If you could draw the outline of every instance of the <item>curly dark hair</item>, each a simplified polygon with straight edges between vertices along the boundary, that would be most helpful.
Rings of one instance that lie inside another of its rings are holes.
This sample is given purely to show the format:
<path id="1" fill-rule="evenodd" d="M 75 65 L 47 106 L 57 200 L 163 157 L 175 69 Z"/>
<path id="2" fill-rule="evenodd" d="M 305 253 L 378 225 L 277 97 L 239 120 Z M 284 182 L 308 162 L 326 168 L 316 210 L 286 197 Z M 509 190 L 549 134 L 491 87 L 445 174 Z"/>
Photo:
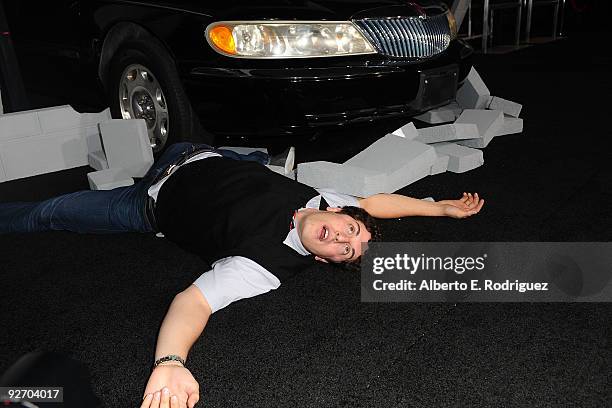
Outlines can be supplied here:
<path id="1" fill-rule="evenodd" d="M 371 235 L 371 239 L 370 242 L 378 242 L 382 240 L 382 235 L 378 224 L 376 218 L 372 217 L 369 213 L 360 207 L 350 206 L 344 206 L 338 214 L 345 214 L 363 223 L 368 231 Z M 349 270 L 358 270 L 360 266 L 361 256 L 350 262 L 345 262 L 338 264 L 342 269 Z"/>

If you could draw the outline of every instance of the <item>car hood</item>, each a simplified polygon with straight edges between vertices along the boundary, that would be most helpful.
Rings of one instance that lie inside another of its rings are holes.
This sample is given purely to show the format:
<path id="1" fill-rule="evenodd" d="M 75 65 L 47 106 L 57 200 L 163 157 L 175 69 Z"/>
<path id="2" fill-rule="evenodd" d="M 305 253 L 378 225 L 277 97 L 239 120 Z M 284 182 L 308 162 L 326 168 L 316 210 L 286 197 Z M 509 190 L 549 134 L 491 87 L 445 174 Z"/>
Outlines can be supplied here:
<path id="1" fill-rule="evenodd" d="M 243 19 L 260 20 L 277 19 L 300 20 L 347 20 L 354 18 L 390 16 L 413 16 L 438 14 L 446 10 L 446 6 L 440 1 L 428 0 L 411 1 L 407 0 L 327 0 L 312 1 L 290 0 L 270 0 L 253 2 L 253 0 L 226 0 L 218 1 L 202 0 L 200 1 L 176 1 L 171 3 L 159 1 L 150 2 L 160 5 L 208 15 L 216 19 Z"/>

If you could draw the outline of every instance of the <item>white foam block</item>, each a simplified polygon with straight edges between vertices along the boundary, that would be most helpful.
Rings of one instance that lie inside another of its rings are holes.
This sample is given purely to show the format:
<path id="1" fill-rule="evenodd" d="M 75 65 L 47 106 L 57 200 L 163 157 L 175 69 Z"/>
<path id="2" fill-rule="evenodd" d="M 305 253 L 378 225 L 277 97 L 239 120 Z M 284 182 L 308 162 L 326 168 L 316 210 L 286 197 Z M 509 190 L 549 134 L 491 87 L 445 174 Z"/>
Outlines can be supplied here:
<path id="1" fill-rule="evenodd" d="M 109 108 L 99 113 L 79 113 L 67 104 L 62 106 L 45 108 L 12 113 L 0 116 L 0 142 L 45 134 L 56 133 L 66 130 L 81 129 L 95 127 L 97 123 L 109 120 L 111 117 Z"/>
<path id="2" fill-rule="evenodd" d="M 260 147 L 238 147 L 228 146 L 224 146 L 219 148 L 220 149 L 230 150 L 239 154 L 247 155 L 256 151 L 259 151 L 268 154 L 268 152 L 266 148 Z"/>
<path id="3" fill-rule="evenodd" d="M 291 179 L 295 180 L 296 178 L 296 174 L 295 170 L 293 170 L 288 173 L 285 172 L 285 168 L 284 166 L 270 165 L 266 165 L 269 169 L 276 173 L 280 174 Z"/>
<path id="4" fill-rule="evenodd" d="M 447 105 L 442 107 L 429 110 L 422 114 L 414 117 L 414 118 L 427 123 L 432 124 L 438 124 L 442 123 L 453 122 L 457 118 L 456 111 Z"/>
<path id="5" fill-rule="evenodd" d="M 413 123 L 414 122 L 411 122 L 394 131 L 391 134 L 405 138 L 411 140 L 417 137 L 418 135 L 418 131 Z"/>
<path id="6" fill-rule="evenodd" d="M 448 169 L 449 162 L 450 158 L 450 156 L 442 154 L 438 154 L 435 163 L 431 166 L 430 171 L 430 175 L 434 175 L 442 173 L 447 171 Z"/>
<path id="7" fill-rule="evenodd" d="M 43 133 L 40 124 L 37 113 L 36 111 L 25 111 L 23 112 L 10 113 L 0 116 L 0 142 L 22 139 L 22 138 L 41 135 Z"/>
<path id="8" fill-rule="evenodd" d="M 488 105 L 491 99 L 490 92 L 486 85 L 474 67 L 472 67 L 462 86 L 458 90 L 456 100 L 460 107 L 467 109 L 485 109 Z"/>
<path id="9" fill-rule="evenodd" d="M 104 150 L 109 168 L 119 168 L 123 169 L 132 177 L 143 177 L 149 169 L 153 163 L 153 154 L 148 135 L 146 123 L 143 119 L 125 120 L 119 119 L 105 122 L 99 124 L 99 128 Z"/>
<path id="10" fill-rule="evenodd" d="M 480 138 L 460 141 L 458 143 L 465 146 L 477 148 L 483 148 L 488 145 L 495 135 L 499 134 L 504 122 L 504 117 L 502 111 L 493 110 L 465 109 L 455 123 L 467 123 L 476 124 Z"/>
<path id="11" fill-rule="evenodd" d="M 427 157 L 425 161 L 421 158 L 412 162 L 409 172 L 405 169 L 388 174 L 387 177 L 386 187 L 384 192 L 393 193 L 413 183 L 430 175 L 431 167 L 435 162 L 435 158 Z"/>
<path id="12" fill-rule="evenodd" d="M 103 151 L 100 150 L 88 153 L 88 160 L 89 166 L 97 170 L 103 170 L 108 169 L 108 164 L 106 158 Z"/>
<path id="13" fill-rule="evenodd" d="M 386 192 L 386 174 L 374 171 L 342 164 L 321 161 L 298 164 L 297 179 L 300 182 L 315 188 L 329 188 L 341 193 L 347 194 L 359 197 L 366 197 L 378 193 Z"/>
<path id="14" fill-rule="evenodd" d="M 452 124 L 447 124 L 418 129 L 418 135 L 414 140 L 424 143 L 434 143 L 458 140 L 479 138 L 480 134 L 476 124 L 468 123 L 456 123 Z"/>
<path id="15" fill-rule="evenodd" d="M 518 118 L 522 109 L 522 105 L 518 103 L 495 96 L 493 96 L 489 104 L 488 109 L 497 110 L 501 111 L 505 114 L 512 117 Z"/>
<path id="16" fill-rule="evenodd" d="M 501 136 L 520 133 L 523 131 L 523 119 L 521 118 L 510 117 L 506 116 L 504 119 L 504 123 L 499 133 L 495 136 Z"/>
<path id="17" fill-rule="evenodd" d="M 428 175 L 431 167 L 437 159 L 434 149 L 423 143 L 403 138 L 399 138 L 394 135 L 386 135 L 344 163 L 347 165 L 383 173 L 387 176 L 387 186 L 382 192 L 392 192 L 404 187 Z"/>
<path id="18" fill-rule="evenodd" d="M 441 143 L 433 145 L 433 147 L 438 155 L 445 155 L 449 156 L 448 169 L 446 170 L 457 173 L 462 173 L 478 167 L 484 164 L 484 158 L 482 150 L 475 149 L 463 146 L 453 143 Z"/>
<path id="19" fill-rule="evenodd" d="M 23 138 L 0 143 L 0 155 L 5 169 L 6 180 L 11 180 L 62 170 L 87 165 L 87 146 L 79 128 L 70 130 Z"/>
<path id="20" fill-rule="evenodd" d="M 69 105 L 61 106 L 0 115 L 0 154 L 4 163 L 4 176 L 6 181 L 80 166 L 88 165 L 87 153 L 101 149 L 99 134 L 95 122 L 111 117 L 108 109 L 98 113 L 77 113 Z"/>
<path id="21" fill-rule="evenodd" d="M 435 202 L 435 201 L 433 197 L 426 197 L 421 199 L 423 201 Z"/>
<path id="22" fill-rule="evenodd" d="M 133 185 L 135 180 L 123 169 L 112 168 L 114 169 L 107 169 L 88 173 L 87 175 L 89 184 L 91 190 L 110 190 L 115 188 Z"/>
<path id="23" fill-rule="evenodd" d="M 94 126 L 101 122 L 111 120 L 110 110 L 107 109 L 98 113 L 80 113 L 76 111 L 69 105 L 64 105 L 60 106 L 40 109 L 36 111 L 38 115 L 41 127 L 44 132 L 49 132 Z"/>
<path id="24" fill-rule="evenodd" d="M 0 114 L 3 114 L 4 113 L 2 99 L 2 93 L 0 89 Z"/>

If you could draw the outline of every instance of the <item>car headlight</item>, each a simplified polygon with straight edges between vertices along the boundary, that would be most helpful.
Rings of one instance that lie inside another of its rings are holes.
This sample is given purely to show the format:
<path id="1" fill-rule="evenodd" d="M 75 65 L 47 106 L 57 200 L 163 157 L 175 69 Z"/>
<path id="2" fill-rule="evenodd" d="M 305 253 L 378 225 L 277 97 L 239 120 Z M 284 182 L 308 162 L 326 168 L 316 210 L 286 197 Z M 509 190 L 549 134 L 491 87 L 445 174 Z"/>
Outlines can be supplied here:
<path id="1" fill-rule="evenodd" d="M 356 28 L 352 23 L 348 22 L 217 22 L 209 25 L 206 30 L 206 37 L 210 45 L 219 53 L 232 57 L 251 58 L 296 58 L 341 56 L 376 53 L 373 47 Z"/>
<path id="2" fill-rule="evenodd" d="M 450 31 L 451 40 L 453 40 L 457 38 L 458 29 L 456 20 L 453 14 L 449 9 L 446 13 L 447 18 Z"/>

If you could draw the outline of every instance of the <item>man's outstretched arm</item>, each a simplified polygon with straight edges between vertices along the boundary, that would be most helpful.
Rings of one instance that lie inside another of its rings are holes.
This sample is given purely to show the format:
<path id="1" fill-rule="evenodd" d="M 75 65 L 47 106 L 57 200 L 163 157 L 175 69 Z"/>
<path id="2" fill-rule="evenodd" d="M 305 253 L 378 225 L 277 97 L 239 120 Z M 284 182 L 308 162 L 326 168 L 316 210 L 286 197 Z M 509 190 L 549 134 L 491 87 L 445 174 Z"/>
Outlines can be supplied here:
<path id="1" fill-rule="evenodd" d="M 213 265 L 213 269 L 204 273 L 188 288 L 175 297 L 164 319 L 159 333 L 155 356 L 155 360 L 168 355 L 177 355 L 185 360 L 191 347 L 202 333 L 211 314 L 238 300 L 263 294 L 280 286 L 280 281 L 271 273 L 252 260 L 239 256 L 232 256 L 216 261 Z M 145 397 L 141 408 L 159 407 L 182 408 L 187 407 L 192 408 L 199 399 L 199 386 L 191 373 L 178 362 L 170 361 L 154 369 L 145 389 Z M 164 394 L 156 394 L 165 388 L 169 390 L 169 395 L 178 396 L 176 401 L 164 404 Z M 156 395 L 161 395 L 161 404 L 154 399 Z"/>
<path id="2" fill-rule="evenodd" d="M 396 194 L 378 194 L 365 198 L 359 199 L 359 205 L 371 215 L 377 218 L 397 218 L 409 216 L 446 216 L 456 218 L 464 218 L 478 213 L 482 208 L 484 204 L 484 200 L 479 197 L 477 193 L 463 193 L 462 197 L 457 200 L 444 200 L 436 202 L 427 201 Z"/>
<path id="3" fill-rule="evenodd" d="M 202 333 L 212 312 L 207 300 L 196 286 L 193 285 L 176 295 L 162 323 L 158 337 L 155 356 L 155 360 L 168 355 L 177 355 L 185 360 L 192 346 Z M 172 407 L 193 407 L 199 399 L 199 385 L 188 369 L 177 362 L 170 361 L 157 366 L 153 371 L 146 386 L 144 399 L 141 407 L 157 406 L 155 399 L 163 397 L 159 392 L 164 388 L 168 388 L 170 396 L 175 396 L 178 400 L 172 401 Z"/>

